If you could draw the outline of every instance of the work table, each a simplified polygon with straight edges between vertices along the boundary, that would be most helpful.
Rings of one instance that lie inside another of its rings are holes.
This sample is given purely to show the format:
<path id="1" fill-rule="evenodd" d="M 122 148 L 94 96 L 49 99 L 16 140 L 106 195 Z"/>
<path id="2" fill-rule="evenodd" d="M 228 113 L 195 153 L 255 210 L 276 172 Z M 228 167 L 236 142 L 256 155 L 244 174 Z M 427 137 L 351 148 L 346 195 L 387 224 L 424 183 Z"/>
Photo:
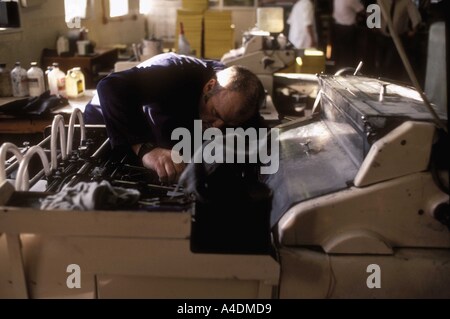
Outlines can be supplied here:
<path id="1" fill-rule="evenodd" d="M 64 116 L 64 119 L 68 121 L 74 108 L 79 108 L 83 113 L 87 103 L 92 99 L 96 91 L 94 90 L 86 90 L 85 95 L 75 99 L 70 99 L 68 104 L 42 116 L 26 116 L 16 117 L 0 113 L 0 134 L 19 134 L 42 133 L 45 127 L 52 124 L 54 115 L 60 114 Z M 0 112 L 1 110 L 1 106 L 7 103 L 20 98 L 8 97 L 5 98 L 0 98 Z"/>

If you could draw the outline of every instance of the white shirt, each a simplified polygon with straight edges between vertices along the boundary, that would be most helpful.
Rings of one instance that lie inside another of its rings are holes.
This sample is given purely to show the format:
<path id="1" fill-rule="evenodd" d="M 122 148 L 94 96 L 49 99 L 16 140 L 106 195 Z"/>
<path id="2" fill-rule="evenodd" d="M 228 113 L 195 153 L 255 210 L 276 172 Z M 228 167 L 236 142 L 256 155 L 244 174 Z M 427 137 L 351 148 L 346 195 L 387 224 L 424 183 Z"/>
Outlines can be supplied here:
<path id="1" fill-rule="evenodd" d="M 355 24 L 356 20 L 357 13 L 365 9 L 359 0 L 334 0 L 333 6 L 333 17 L 336 23 L 342 25 L 351 25 Z"/>
<path id="2" fill-rule="evenodd" d="M 401 35 L 405 33 L 410 30 L 409 25 L 410 20 L 413 30 L 421 22 L 421 18 L 420 13 L 414 3 L 410 0 L 395 0 L 395 9 L 393 19 L 393 23 L 394 29 L 397 34 Z M 382 5 L 386 10 L 387 14 L 390 15 L 392 0 L 377 0 L 378 5 Z M 381 32 L 388 36 L 387 29 L 387 25 L 385 19 L 381 13 L 382 18 L 381 21 Z"/>
<path id="3" fill-rule="evenodd" d="M 303 49 L 311 47 L 312 40 L 306 28 L 310 25 L 315 26 L 314 11 L 314 7 L 310 0 L 299 0 L 293 7 L 290 15 L 287 21 L 290 26 L 289 34 L 288 38 L 291 43 L 298 49 Z"/>

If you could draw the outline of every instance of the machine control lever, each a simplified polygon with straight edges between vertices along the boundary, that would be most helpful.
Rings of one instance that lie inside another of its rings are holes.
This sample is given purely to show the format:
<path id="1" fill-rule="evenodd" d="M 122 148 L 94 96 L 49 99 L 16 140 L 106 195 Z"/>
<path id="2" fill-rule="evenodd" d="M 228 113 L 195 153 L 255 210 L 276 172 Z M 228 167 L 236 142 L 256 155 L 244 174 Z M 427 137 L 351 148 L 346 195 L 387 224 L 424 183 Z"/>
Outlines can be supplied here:
<path id="1" fill-rule="evenodd" d="M 387 85 L 390 85 L 387 83 L 381 83 L 380 91 L 379 96 L 379 102 L 383 102 L 384 100 L 384 96 L 386 95 L 387 91 Z"/>

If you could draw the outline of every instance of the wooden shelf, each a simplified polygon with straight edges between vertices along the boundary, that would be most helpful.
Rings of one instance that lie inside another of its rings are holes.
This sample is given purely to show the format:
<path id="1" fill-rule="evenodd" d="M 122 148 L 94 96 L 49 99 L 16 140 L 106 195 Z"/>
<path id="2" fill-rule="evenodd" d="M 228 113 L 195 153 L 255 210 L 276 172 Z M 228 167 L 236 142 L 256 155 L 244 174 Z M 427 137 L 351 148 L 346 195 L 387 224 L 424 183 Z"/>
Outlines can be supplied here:
<path id="1" fill-rule="evenodd" d="M 74 67 L 80 67 L 85 77 L 86 85 L 86 89 L 95 89 L 98 82 L 104 75 L 113 70 L 115 62 L 118 61 L 118 49 L 108 49 L 106 50 L 98 50 L 94 54 L 86 56 L 80 56 L 76 55 L 71 57 L 55 56 L 42 56 L 42 64 L 43 68 L 50 66 L 54 63 L 58 63 L 61 70 L 66 73 L 70 69 Z"/>

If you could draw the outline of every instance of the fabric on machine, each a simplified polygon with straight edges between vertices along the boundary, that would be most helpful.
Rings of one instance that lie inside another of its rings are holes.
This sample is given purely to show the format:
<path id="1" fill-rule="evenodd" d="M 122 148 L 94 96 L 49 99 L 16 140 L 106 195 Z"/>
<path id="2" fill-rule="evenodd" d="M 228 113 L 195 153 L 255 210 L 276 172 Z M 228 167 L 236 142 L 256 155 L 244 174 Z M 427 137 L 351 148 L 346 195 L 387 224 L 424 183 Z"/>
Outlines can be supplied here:
<path id="1" fill-rule="evenodd" d="M 40 209 L 45 210 L 54 210 L 58 209 L 65 210 L 99 210 L 116 209 L 123 206 L 135 204 L 139 198 L 140 192 L 134 189 L 129 189 L 118 187 L 112 187 L 108 181 L 102 181 L 101 183 L 95 182 L 81 182 L 72 187 L 65 187 L 59 192 L 53 195 L 48 196 L 42 200 Z"/>

